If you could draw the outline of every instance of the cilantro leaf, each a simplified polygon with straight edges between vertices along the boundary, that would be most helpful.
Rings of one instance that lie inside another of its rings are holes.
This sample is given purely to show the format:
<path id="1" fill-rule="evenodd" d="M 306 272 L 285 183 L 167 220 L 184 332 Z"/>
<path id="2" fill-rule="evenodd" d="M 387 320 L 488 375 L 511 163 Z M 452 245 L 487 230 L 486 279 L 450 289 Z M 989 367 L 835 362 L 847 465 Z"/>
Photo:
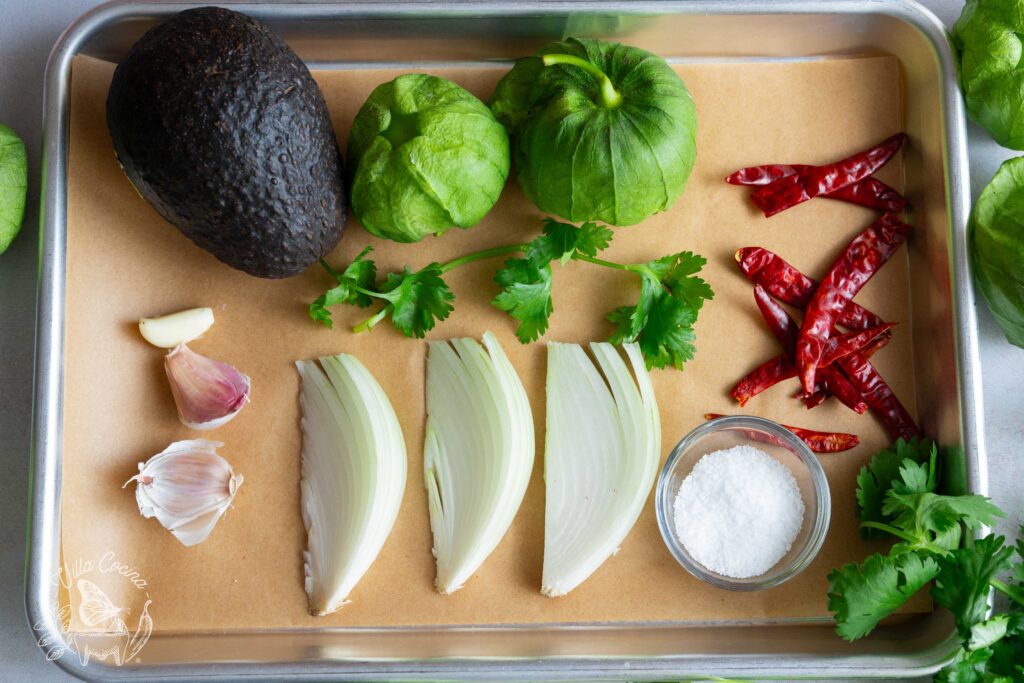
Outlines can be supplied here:
<path id="1" fill-rule="evenodd" d="M 901 494 L 893 490 L 887 495 L 883 510 L 884 514 L 894 517 L 891 524 L 914 537 L 918 547 L 942 554 L 958 546 L 961 536 L 959 529 L 962 523 L 968 530 L 993 523 L 996 517 L 1006 516 L 1003 512 L 982 495 L 945 496 L 929 492 Z"/>
<path id="2" fill-rule="evenodd" d="M 546 331 L 549 317 L 554 310 L 551 296 L 552 284 L 550 265 L 537 266 L 535 262 L 529 259 L 510 259 L 505 262 L 505 267 L 496 273 L 495 279 L 502 290 L 492 302 L 494 306 L 508 313 L 521 322 L 516 331 L 517 338 L 523 343 L 534 341 Z"/>
<path id="3" fill-rule="evenodd" d="M 976 623 L 970 628 L 967 649 L 971 651 L 990 647 L 999 641 L 1007 634 L 1010 618 L 1009 614 L 1000 614 L 980 623 Z"/>
<path id="4" fill-rule="evenodd" d="M 351 304 L 366 308 L 372 304 L 373 298 L 360 290 L 374 290 L 377 273 L 374 261 L 364 258 L 372 251 L 372 247 L 368 246 L 340 273 L 330 271 L 338 284 L 325 292 L 310 304 L 309 311 L 310 316 L 314 321 L 319 322 L 330 328 L 333 324 L 329 307 L 341 304 Z"/>
<path id="5" fill-rule="evenodd" d="M 1002 676 L 1009 680 L 1024 681 L 1024 615 L 1018 607 L 1015 611 L 1009 614 L 1009 621 L 1006 635 L 996 643 L 991 646 L 992 653 L 988 673 L 993 677 Z"/>
<path id="6" fill-rule="evenodd" d="M 383 298 L 387 299 L 391 308 L 391 317 L 393 325 L 406 336 L 421 338 L 439 321 L 446 319 L 453 309 L 451 302 L 455 297 L 443 279 L 441 266 L 437 263 L 432 263 L 418 271 L 411 271 L 408 267 L 399 273 L 389 273 L 380 288 Z"/>
<path id="7" fill-rule="evenodd" d="M 526 252 L 526 257 L 540 268 L 558 259 L 564 265 L 578 252 L 592 258 L 609 246 L 613 234 L 610 228 L 587 222 L 578 227 L 547 218 L 543 230 L 543 234 L 529 243 Z"/>
<path id="8" fill-rule="evenodd" d="M 933 451 L 927 463 L 918 463 L 908 459 L 904 460 L 899 466 L 899 479 L 892 481 L 892 492 L 898 494 L 915 494 L 937 491 L 936 466 L 936 455 Z"/>
<path id="9" fill-rule="evenodd" d="M 634 307 L 621 307 L 608 314 L 607 319 L 618 327 L 608 341 L 615 344 L 637 342 L 644 357 L 648 368 L 663 368 L 670 365 L 680 370 L 685 361 L 693 358 L 696 349 L 693 343 L 696 337 L 692 327 L 697 315 L 682 303 L 659 289 L 644 287 L 638 305 Z"/>
<path id="10" fill-rule="evenodd" d="M 1015 547 L 1016 557 L 1012 565 L 1010 574 L 1013 581 L 1019 583 L 1021 589 L 1024 589 L 1024 525 L 1018 526 L 1018 536 Z M 1020 607 L 1024 610 L 1024 604 Z"/>
<path id="11" fill-rule="evenodd" d="M 852 563 L 831 572 L 828 577 L 830 584 L 828 599 L 828 607 L 835 615 L 837 634 L 848 640 L 855 640 L 870 633 L 879 621 L 893 612 L 936 576 L 940 567 L 931 557 L 910 553 L 888 557 L 876 553 L 866 558 L 861 565 Z"/>
<path id="12" fill-rule="evenodd" d="M 953 613 L 958 631 L 963 639 L 973 639 L 972 628 L 984 621 L 988 607 L 990 581 L 1009 568 L 1014 549 L 1004 545 L 1004 538 L 988 535 L 975 543 L 973 548 L 956 549 L 946 556 L 937 558 L 940 570 L 931 592 L 936 602 Z"/>
<path id="13" fill-rule="evenodd" d="M 643 264 L 637 264 L 625 267 L 641 276 L 641 291 L 636 305 L 621 307 L 611 312 L 606 318 L 617 326 L 609 341 L 616 343 L 638 342 L 648 368 L 663 368 L 670 365 L 680 370 L 686 361 L 692 359 L 695 353 L 693 324 L 704 301 L 713 298 L 714 294 L 707 282 L 695 275 L 706 264 L 706 260 L 689 252 L 680 252 Z"/>
<path id="14" fill-rule="evenodd" d="M 673 296 L 696 313 L 700 311 L 705 300 L 713 300 L 714 292 L 707 282 L 696 276 L 707 263 L 706 258 L 687 251 L 666 256 L 646 264 Z"/>
<path id="15" fill-rule="evenodd" d="M 550 219 L 545 220 L 543 234 L 530 242 L 525 249 L 526 257 L 506 260 L 505 267 L 495 273 L 495 279 L 501 290 L 491 303 L 521 322 L 515 333 L 522 343 L 534 341 L 546 331 L 549 318 L 553 311 L 551 262 L 557 260 L 564 264 L 579 254 L 592 258 L 611 243 L 612 230 L 589 222 L 578 227 Z"/>
<path id="16" fill-rule="evenodd" d="M 972 651 L 965 648 L 960 648 L 952 662 L 936 674 L 934 679 L 935 683 L 982 683 L 988 680 L 985 674 L 993 654 L 991 649 L 985 648 Z"/>
<path id="17" fill-rule="evenodd" d="M 889 448 L 881 451 L 874 456 L 868 464 L 861 469 L 857 477 L 858 486 L 856 494 L 861 522 L 888 523 L 888 517 L 882 510 L 886 496 L 893 485 L 894 481 L 901 479 L 900 469 L 906 459 L 918 464 L 927 463 L 937 453 L 935 445 L 932 441 L 915 437 L 909 441 L 900 439 Z M 861 536 L 866 539 L 879 538 L 885 535 L 883 531 L 867 527 L 861 527 Z"/>
<path id="18" fill-rule="evenodd" d="M 935 681 L 939 683 L 1007 683 L 1024 680 L 1024 620 L 1019 612 L 996 616 L 972 629 L 972 637 L 967 646 L 960 649 L 952 662 L 936 674 Z"/>

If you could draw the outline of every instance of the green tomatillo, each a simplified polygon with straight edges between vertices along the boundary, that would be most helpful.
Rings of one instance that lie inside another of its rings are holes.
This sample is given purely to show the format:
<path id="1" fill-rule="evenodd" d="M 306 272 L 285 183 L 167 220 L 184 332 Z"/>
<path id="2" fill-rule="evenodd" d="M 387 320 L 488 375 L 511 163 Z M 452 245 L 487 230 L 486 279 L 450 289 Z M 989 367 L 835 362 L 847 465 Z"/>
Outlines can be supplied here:
<path id="1" fill-rule="evenodd" d="M 520 59 L 498 84 L 490 108 L 511 134 L 518 183 L 541 210 L 574 222 L 599 221 L 618 226 L 631 225 L 670 207 L 683 192 L 696 158 L 696 109 L 685 83 L 662 58 L 638 48 L 599 40 L 570 38 L 547 46 L 533 56 Z"/>
<path id="2" fill-rule="evenodd" d="M 1005 161 L 975 202 L 968 226 L 969 245 L 976 282 L 997 322 L 1009 341 L 1016 346 L 1024 347 L 1024 156 Z"/>
<path id="3" fill-rule="evenodd" d="M 986 129 L 1000 145 L 1024 151 L 1024 0 L 968 0 L 953 30 L 953 38 L 960 56 L 959 82 L 964 93 L 967 111 L 970 117 Z"/>
<path id="4" fill-rule="evenodd" d="M 27 183 L 27 158 L 24 144 L 12 130 L 0 123 L 0 254 L 6 250 L 20 230 L 24 214 Z"/>
<path id="5" fill-rule="evenodd" d="M 352 210 L 369 233 L 399 242 L 415 242 L 430 234 L 440 234 L 452 226 L 467 228 L 479 222 L 498 200 L 509 171 L 509 147 L 507 132 L 483 103 L 459 85 L 442 78 L 421 74 L 407 74 L 376 87 L 355 117 L 348 143 L 348 162 L 353 173 L 351 192 Z"/>

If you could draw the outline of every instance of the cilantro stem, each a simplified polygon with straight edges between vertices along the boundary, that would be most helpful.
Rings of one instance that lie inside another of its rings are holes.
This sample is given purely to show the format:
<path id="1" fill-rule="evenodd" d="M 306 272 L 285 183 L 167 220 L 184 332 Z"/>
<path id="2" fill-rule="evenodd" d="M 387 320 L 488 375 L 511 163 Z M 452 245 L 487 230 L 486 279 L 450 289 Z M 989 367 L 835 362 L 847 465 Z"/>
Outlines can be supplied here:
<path id="1" fill-rule="evenodd" d="M 870 528 L 877 529 L 898 537 L 908 542 L 919 545 L 920 539 L 897 528 L 887 524 L 871 521 L 861 522 L 861 528 Z"/>
<path id="2" fill-rule="evenodd" d="M 1024 607 L 1024 591 L 1016 587 L 1009 585 L 997 579 L 993 579 L 989 582 L 991 586 L 1008 597 L 1015 602 Z"/>
<path id="3" fill-rule="evenodd" d="M 609 268 L 631 271 L 635 270 L 633 267 L 586 255 L 577 251 L 573 253 L 572 258 L 574 260 L 578 260 Z"/>
<path id="4" fill-rule="evenodd" d="M 341 277 L 329 264 L 324 258 L 320 258 L 319 262 L 324 269 L 336 280 L 340 281 Z"/>
<path id="5" fill-rule="evenodd" d="M 369 290 L 364 288 L 357 285 L 351 285 L 351 288 L 356 291 L 365 295 L 376 298 L 390 300 L 390 296 L 386 293 L 382 293 L 374 290 Z"/>
<path id="6" fill-rule="evenodd" d="M 373 327 L 387 316 L 391 309 L 390 304 L 380 309 L 377 313 L 356 325 L 351 329 L 355 333 L 360 333 L 370 331 Z"/>
<path id="7" fill-rule="evenodd" d="M 446 262 L 440 265 L 440 269 L 442 273 L 446 273 L 453 269 L 473 262 L 510 254 L 526 251 L 527 245 L 523 244 L 517 244 L 491 248 L 474 252 Z"/>

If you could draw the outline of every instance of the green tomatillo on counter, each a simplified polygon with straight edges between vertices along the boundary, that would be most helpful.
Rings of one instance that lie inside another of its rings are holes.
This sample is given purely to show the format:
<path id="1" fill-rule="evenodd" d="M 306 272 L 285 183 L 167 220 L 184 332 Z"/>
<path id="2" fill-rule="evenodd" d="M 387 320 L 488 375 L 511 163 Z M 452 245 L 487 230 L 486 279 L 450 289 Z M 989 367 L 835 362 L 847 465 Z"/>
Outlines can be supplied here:
<path id="1" fill-rule="evenodd" d="M 696 158 L 696 109 L 685 83 L 662 58 L 638 48 L 598 40 L 570 38 L 544 47 L 535 56 L 519 59 L 498 84 L 490 106 L 493 112 L 510 130 L 518 183 L 541 210 L 574 222 L 599 221 L 618 226 L 632 225 L 670 207 L 682 194 Z"/>
<path id="2" fill-rule="evenodd" d="M 968 225 L 969 243 L 976 282 L 996 320 L 1010 342 L 1024 348 L 1024 156 L 1005 161 L 977 199 Z"/>
<path id="3" fill-rule="evenodd" d="M 27 160 L 25 146 L 19 137 L 7 126 L 0 124 L 0 253 L 4 252 L 16 236 L 20 230 L 25 209 L 27 182 Z"/>
<path id="4" fill-rule="evenodd" d="M 967 110 L 970 117 L 986 129 L 1000 145 L 1024 151 L 1024 35 L 1024 2 L 1020 0 L 968 0 L 953 30 L 953 38 L 960 57 L 959 81 L 964 93 Z"/>
<path id="5" fill-rule="evenodd" d="M 348 144 L 348 160 L 353 173 L 351 189 L 352 209 L 362 224 L 373 235 L 400 242 L 415 242 L 430 234 L 440 234 L 453 226 L 468 228 L 479 222 L 498 200 L 510 169 L 508 134 L 483 103 L 462 87 L 446 79 L 422 74 L 406 74 L 377 87 L 355 116 Z"/>

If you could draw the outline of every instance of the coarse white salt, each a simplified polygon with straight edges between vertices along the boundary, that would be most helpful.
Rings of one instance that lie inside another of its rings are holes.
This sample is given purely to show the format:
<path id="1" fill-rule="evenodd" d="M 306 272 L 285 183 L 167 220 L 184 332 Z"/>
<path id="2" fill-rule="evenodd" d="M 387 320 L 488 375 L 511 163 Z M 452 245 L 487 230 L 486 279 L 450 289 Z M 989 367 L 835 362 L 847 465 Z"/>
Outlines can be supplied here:
<path id="1" fill-rule="evenodd" d="M 804 505 L 795 479 L 787 467 L 767 453 L 747 444 L 707 454 L 699 460 L 681 484 L 674 503 L 674 519 L 677 536 L 694 560 L 713 572 L 732 578 L 750 578 L 766 573 L 789 551 L 803 524 Z"/>

